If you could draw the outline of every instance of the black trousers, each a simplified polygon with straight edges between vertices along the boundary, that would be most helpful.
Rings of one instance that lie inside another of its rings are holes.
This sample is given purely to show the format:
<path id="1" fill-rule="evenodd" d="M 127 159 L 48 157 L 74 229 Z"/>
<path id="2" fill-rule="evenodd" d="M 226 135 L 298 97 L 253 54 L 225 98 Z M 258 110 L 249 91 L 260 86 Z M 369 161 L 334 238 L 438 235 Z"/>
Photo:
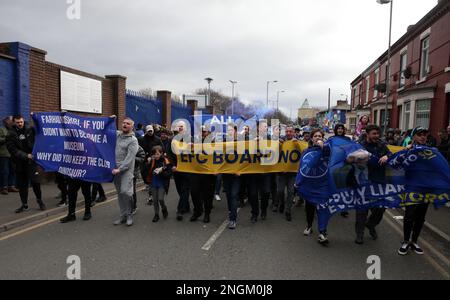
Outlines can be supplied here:
<path id="1" fill-rule="evenodd" d="M 56 177 L 55 180 L 57 184 L 58 189 L 61 191 L 61 201 L 62 201 L 66 202 L 68 197 L 68 181 L 69 177 L 66 176 L 59 173 L 56 173 Z"/>
<path id="2" fill-rule="evenodd" d="M 193 203 L 194 209 L 194 214 L 199 216 L 205 212 L 205 215 L 209 215 L 211 211 L 214 194 L 215 190 L 216 176 L 207 174 L 191 174 L 191 195 Z"/>
<path id="3" fill-rule="evenodd" d="M 177 208 L 177 213 L 183 214 L 189 212 L 190 208 L 189 200 L 190 186 L 190 174 L 186 173 L 179 172 L 175 172 L 174 175 L 174 179 L 176 187 L 177 192 L 179 196 L 179 200 Z"/>
<path id="4" fill-rule="evenodd" d="M 381 223 L 385 209 L 386 208 L 380 208 L 376 207 L 370 209 L 371 213 L 371 214 L 368 219 L 369 210 L 357 210 L 356 212 L 356 216 L 355 231 L 358 237 L 359 236 L 363 236 L 364 234 L 365 226 L 372 227 L 376 227 L 377 225 Z"/>
<path id="5" fill-rule="evenodd" d="M 106 197 L 105 194 L 104 190 L 101 184 L 99 183 L 92 183 L 92 191 L 91 200 L 94 201 L 95 201 L 98 193 L 99 197 Z"/>
<path id="6" fill-rule="evenodd" d="M 36 163 L 31 161 L 27 164 L 21 164 L 16 170 L 16 174 L 17 186 L 19 190 L 19 193 L 22 204 L 26 206 L 28 202 L 28 194 L 30 182 L 34 193 L 36 197 L 38 202 L 42 202 L 42 196 L 41 187 L 39 182 Z"/>
<path id="7" fill-rule="evenodd" d="M 405 209 L 404 224 L 404 241 L 410 241 L 417 243 L 419 236 L 425 222 L 425 216 L 429 207 L 429 203 L 422 203 L 420 204 L 407 206 Z M 412 232 L 412 238 L 410 237 Z"/>
<path id="8" fill-rule="evenodd" d="M 308 201 L 305 201 L 305 209 L 307 222 L 307 226 L 308 228 L 312 228 L 316 212 L 316 205 L 315 205 Z"/>
<path id="9" fill-rule="evenodd" d="M 248 190 L 249 200 L 251 207 L 251 213 L 254 217 L 258 216 L 260 212 L 260 207 L 262 212 L 266 212 L 267 210 L 270 195 L 271 191 L 271 174 L 251 174 L 248 178 Z M 259 198 L 261 198 L 261 208 L 259 202 Z"/>
<path id="10" fill-rule="evenodd" d="M 69 210 L 69 215 L 73 215 L 75 214 L 77 198 L 78 196 L 78 191 L 79 191 L 81 187 L 81 190 L 85 200 L 85 214 L 90 213 L 91 209 L 91 183 L 76 179 L 74 179 L 70 178 L 69 180 L 68 178 L 68 188 Z"/>

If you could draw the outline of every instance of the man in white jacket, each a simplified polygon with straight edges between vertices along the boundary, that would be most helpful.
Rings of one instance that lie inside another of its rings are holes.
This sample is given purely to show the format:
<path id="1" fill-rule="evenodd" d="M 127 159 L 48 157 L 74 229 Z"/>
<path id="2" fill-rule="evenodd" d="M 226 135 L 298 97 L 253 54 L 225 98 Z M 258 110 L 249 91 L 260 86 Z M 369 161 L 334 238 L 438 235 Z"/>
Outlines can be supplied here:
<path id="1" fill-rule="evenodd" d="M 112 174 L 115 175 L 114 182 L 118 195 L 118 199 L 120 210 L 120 218 L 114 222 L 114 225 L 118 225 L 126 223 L 129 226 L 133 225 L 132 214 L 133 192 L 133 181 L 134 175 L 135 159 L 138 149 L 138 141 L 133 133 L 134 121 L 129 118 L 124 118 L 122 125 L 122 131 L 117 131 L 116 154 L 116 169 L 112 169 Z"/>

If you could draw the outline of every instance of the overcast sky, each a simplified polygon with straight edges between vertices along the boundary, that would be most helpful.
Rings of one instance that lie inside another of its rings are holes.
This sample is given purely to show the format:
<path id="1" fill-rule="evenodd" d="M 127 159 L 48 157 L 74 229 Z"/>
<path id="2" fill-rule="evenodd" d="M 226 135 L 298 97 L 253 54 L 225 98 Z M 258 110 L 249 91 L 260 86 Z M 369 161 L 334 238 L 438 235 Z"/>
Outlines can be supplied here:
<path id="1" fill-rule="evenodd" d="M 276 100 L 276 90 L 285 90 L 280 99 L 280 107 L 289 116 L 292 108 L 292 118 L 305 98 L 314 106 L 327 106 L 328 87 L 332 89 L 333 103 L 344 94 L 350 95 L 350 82 L 388 48 L 389 5 L 380 5 L 374 0 L 130 0 L 81 0 L 81 20 L 68 20 L 66 13 L 68 7 L 67 0 L 0 0 L 0 42 L 20 41 L 48 51 L 47 60 L 99 75 L 116 74 L 127 76 L 127 87 L 136 90 L 146 88 L 170 90 L 177 95 L 188 94 L 206 86 L 205 77 L 213 77 L 212 87 L 231 95 L 230 79 L 238 81 L 237 92 L 245 103 L 266 102 L 266 81 L 279 80 L 277 84 L 270 86 L 270 99 Z M 408 25 L 414 24 L 437 4 L 437 0 L 394 0 L 393 42 L 400 38 L 406 31 Z"/>

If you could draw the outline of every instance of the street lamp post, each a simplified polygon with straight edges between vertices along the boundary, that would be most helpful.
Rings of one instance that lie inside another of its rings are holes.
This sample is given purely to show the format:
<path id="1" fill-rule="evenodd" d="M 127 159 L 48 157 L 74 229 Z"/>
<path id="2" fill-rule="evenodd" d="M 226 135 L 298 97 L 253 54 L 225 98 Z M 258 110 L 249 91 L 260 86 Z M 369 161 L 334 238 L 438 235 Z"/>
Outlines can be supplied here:
<path id="1" fill-rule="evenodd" d="M 205 78 L 206 82 L 207 80 L 208 86 L 208 100 L 207 100 L 205 98 L 205 109 L 208 104 L 208 102 L 207 101 L 209 101 L 209 104 L 211 104 L 211 92 L 210 85 L 213 80 L 214 79 L 207 77 L 209 78 Z"/>
<path id="2" fill-rule="evenodd" d="M 276 83 L 279 81 L 275 80 L 273 81 L 267 81 L 267 99 L 266 97 L 267 103 L 267 107 L 269 107 L 269 84 L 272 83 Z"/>
<path id="3" fill-rule="evenodd" d="M 277 112 L 279 112 L 279 97 L 280 93 L 285 93 L 285 91 L 283 90 L 281 91 L 277 91 Z"/>
<path id="4" fill-rule="evenodd" d="M 232 91 L 231 106 L 232 110 L 231 114 L 234 115 L 234 96 L 235 88 L 235 84 L 237 84 L 237 81 L 229 80 L 232 85 Z"/>
<path id="5" fill-rule="evenodd" d="M 385 117 L 384 124 L 383 135 L 386 135 L 387 128 L 388 122 L 388 105 L 390 90 L 390 79 L 391 47 L 391 42 L 392 26 L 393 4 L 393 0 L 378 0 L 376 1 L 380 4 L 386 4 L 390 3 L 390 15 L 389 34 L 388 55 L 387 59 L 386 84 L 386 94 L 385 113 Z"/>

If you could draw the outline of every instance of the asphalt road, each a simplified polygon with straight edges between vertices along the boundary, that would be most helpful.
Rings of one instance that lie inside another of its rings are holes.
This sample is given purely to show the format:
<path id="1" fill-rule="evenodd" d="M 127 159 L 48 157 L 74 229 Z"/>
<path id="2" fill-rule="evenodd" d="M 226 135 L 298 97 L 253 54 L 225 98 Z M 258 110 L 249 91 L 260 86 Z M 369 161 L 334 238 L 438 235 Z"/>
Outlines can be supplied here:
<path id="1" fill-rule="evenodd" d="M 118 206 L 116 200 L 94 207 L 92 220 L 88 222 L 81 221 L 82 213 L 76 222 L 65 224 L 49 221 L 32 225 L 27 229 L 0 235 L 0 279 L 66 279 L 66 271 L 69 266 L 66 262 L 68 255 L 78 255 L 81 260 L 81 279 L 201 279 L 205 280 L 238 279 L 367 279 L 366 273 L 369 265 L 366 261 L 370 255 L 378 255 L 381 260 L 381 279 L 449 279 L 436 263 L 432 252 L 422 256 L 410 253 L 403 258 L 396 254 L 402 238 L 387 219 L 377 229 L 381 238 L 373 242 L 367 235 L 365 244 L 361 246 L 354 244 L 354 213 L 347 220 L 338 216 L 333 218 L 329 227 L 330 245 L 326 248 L 316 242 L 316 233 L 310 237 L 304 237 L 302 233 L 305 223 L 304 207 L 294 208 L 292 222 L 285 221 L 282 214 L 269 212 L 267 220 L 250 224 L 250 210 L 249 205 L 240 210 L 237 230 L 225 229 L 207 251 L 202 249 L 226 219 L 226 201 L 214 202 L 212 222 L 206 225 L 201 222 L 190 223 L 187 215 L 181 223 L 175 220 L 177 198 L 173 187 L 168 199 L 169 219 L 152 224 L 153 207 L 145 205 L 145 192 L 139 192 L 139 209 L 132 227 L 111 225 L 118 215 Z"/>

